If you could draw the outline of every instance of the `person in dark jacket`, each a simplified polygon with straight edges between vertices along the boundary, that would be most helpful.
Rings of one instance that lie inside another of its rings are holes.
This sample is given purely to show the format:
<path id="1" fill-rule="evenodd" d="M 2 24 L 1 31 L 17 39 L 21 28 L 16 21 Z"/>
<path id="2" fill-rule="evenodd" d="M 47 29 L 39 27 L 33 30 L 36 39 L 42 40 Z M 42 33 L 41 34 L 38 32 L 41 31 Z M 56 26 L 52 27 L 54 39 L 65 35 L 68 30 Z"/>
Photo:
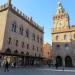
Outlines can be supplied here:
<path id="1" fill-rule="evenodd" d="M 56 62 L 55 66 L 57 70 L 58 67 L 58 64 Z"/>
<path id="2" fill-rule="evenodd" d="M 7 60 L 6 59 L 5 66 L 5 72 L 8 71 L 9 71 L 9 64 Z"/>
<path id="3" fill-rule="evenodd" d="M 14 62 L 14 68 L 16 68 L 16 62 Z"/>

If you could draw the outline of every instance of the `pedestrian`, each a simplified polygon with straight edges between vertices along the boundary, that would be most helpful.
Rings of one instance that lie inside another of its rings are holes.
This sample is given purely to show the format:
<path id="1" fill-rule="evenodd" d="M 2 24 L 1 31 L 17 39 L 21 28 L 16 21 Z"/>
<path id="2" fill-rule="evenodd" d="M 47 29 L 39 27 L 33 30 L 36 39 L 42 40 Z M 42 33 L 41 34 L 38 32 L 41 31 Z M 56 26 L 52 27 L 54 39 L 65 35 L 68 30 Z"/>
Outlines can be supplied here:
<path id="1" fill-rule="evenodd" d="M 14 69 L 16 66 L 16 62 L 14 62 Z"/>
<path id="2" fill-rule="evenodd" d="M 14 63 L 12 61 L 11 65 L 12 69 L 14 67 Z"/>
<path id="3" fill-rule="evenodd" d="M 62 67 L 64 72 L 64 65 Z"/>
<path id="4" fill-rule="evenodd" d="M 58 64 L 56 62 L 55 66 L 57 70 L 58 67 Z"/>
<path id="5" fill-rule="evenodd" d="M 6 59 L 5 66 L 5 73 L 7 71 L 8 73 L 9 69 L 9 64 L 7 60 Z"/>

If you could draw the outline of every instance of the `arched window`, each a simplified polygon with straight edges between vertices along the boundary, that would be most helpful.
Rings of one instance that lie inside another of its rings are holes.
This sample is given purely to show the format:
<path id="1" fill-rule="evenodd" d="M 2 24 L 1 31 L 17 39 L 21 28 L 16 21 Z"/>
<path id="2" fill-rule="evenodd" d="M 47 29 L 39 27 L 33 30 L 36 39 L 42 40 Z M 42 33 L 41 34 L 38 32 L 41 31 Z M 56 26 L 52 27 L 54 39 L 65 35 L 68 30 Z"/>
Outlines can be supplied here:
<path id="1" fill-rule="evenodd" d="M 12 25 L 12 30 L 11 28 L 12 32 L 16 32 L 17 26 L 16 28 L 16 23 L 15 21 Z"/>
<path id="2" fill-rule="evenodd" d="M 64 38 L 65 41 L 67 39 L 67 35 L 65 33 Z"/>
<path id="3" fill-rule="evenodd" d="M 35 50 L 35 46 L 33 44 L 32 50 Z"/>
<path id="4" fill-rule="evenodd" d="M 24 48 L 24 42 L 22 42 L 22 48 Z"/>
<path id="5" fill-rule="evenodd" d="M 56 40 L 60 39 L 59 38 L 58 34 L 56 37 Z"/>
<path id="6" fill-rule="evenodd" d="M 8 40 L 8 44 L 12 43 L 11 42 L 11 38 L 9 36 Z"/>
<path id="7" fill-rule="evenodd" d="M 27 49 L 29 49 L 29 44 L 27 44 Z"/>
<path id="8" fill-rule="evenodd" d="M 19 30 L 21 31 L 19 32 L 22 36 L 23 34 L 23 26 L 21 26 Z"/>
<path id="9" fill-rule="evenodd" d="M 27 29 L 26 32 L 26 37 L 29 38 L 29 29 Z"/>
<path id="10" fill-rule="evenodd" d="M 36 41 L 35 40 L 35 33 L 33 33 L 32 36 L 32 40 Z"/>
<path id="11" fill-rule="evenodd" d="M 18 40 L 16 40 L 16 46 L 18 46 Z"/>

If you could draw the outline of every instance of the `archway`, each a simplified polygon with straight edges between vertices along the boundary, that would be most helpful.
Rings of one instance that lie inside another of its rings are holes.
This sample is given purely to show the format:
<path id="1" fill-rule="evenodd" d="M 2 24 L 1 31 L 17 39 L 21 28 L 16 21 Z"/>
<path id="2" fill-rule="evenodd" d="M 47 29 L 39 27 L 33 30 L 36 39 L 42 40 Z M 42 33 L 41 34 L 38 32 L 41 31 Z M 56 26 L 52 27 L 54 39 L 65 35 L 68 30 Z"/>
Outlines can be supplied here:
<path id="1" fill-rule="evenodd" d="M 62 57 L 61 56 L 57 56 L 56 59 L 56 63 L 58 66 L 62 66 Z"/>
<path id="2" fill-rule="evenodd" d="M 72 67 L 72 60 L 70 56 L 66 56 L 65 61 L 65 66 L 68 67 Z"/>

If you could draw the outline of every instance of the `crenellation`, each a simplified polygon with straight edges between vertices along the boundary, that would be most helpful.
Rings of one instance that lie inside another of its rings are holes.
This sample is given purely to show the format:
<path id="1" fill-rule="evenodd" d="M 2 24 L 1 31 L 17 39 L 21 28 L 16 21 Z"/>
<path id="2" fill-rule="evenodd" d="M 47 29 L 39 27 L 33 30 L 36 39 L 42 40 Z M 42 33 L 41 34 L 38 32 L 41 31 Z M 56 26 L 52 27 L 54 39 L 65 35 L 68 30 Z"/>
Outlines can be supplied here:
<path id="1" fill-rule="evenodd" d="M 32 17 L 30 15 L 29 17 L 29 21 L 32 21 Z"/>
<path id="2" fill-rule="evenodd" d="M 23 12 L 23 18 L 25 16 Z"/>
<path id="3" fill-rule="evenodd" d="M 19 9 L 17 9 L 17 12 L 19 12 Z"/>
<path id="4" fill-rule="evenodd" d="M 1 8 L 1 10 L 4 9 L 4 5 L 2 5 Z"/>
<path id="5" fill-rule="evenodd" d="M 13 7 L 13 8 L 16 12 L 16 7 L 14 6 Z"/>
<path id="6" fill-rule="evenodd" d="M 22 11 L 20 11 L 20 15 L 22 16 Z"/>
<path id="7" fill-rule="evenodd" d="M 32 18 L 32 17 L 27 16 L 21 11 L 15 7 L 13 7 L 14 10 L 24 18 L 30 22 L 32 22 L 32 24 L 33 24 L 40 29 L 43 30 L 43 27 L 38 26 L 38 24 L 33 21 Z"/>
<path id="8" fill-rule="evenodd" d="M 11 5 L 11 9 L 13 9 L 15 11 L 24 18 L 31 23 L 36 27 L 41 30 L 43 30 L 43 27 L 39 26 L 38 24 L 33 21 L 31 15 L 30 17 L 25 15 L 24 13 L 15 7 L 16 6 Z M 7 4 L 9 3 L 5 4 L 1 6 L 0 5 L 0 10 L 4 9 L 10 6 Z"/>

